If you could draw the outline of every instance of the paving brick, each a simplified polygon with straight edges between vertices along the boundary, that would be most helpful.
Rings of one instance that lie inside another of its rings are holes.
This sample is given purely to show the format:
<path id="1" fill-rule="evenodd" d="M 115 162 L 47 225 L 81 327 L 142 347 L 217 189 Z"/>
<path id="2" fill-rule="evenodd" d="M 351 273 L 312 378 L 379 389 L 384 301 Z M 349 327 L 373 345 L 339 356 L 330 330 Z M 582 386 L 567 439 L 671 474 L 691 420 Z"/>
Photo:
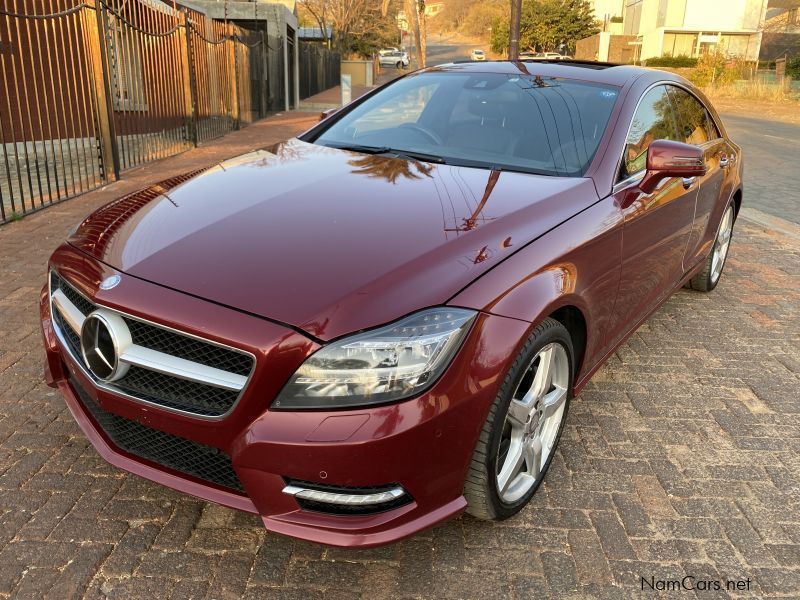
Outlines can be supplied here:
<path id="1" fill-rule="evenodd" d="M 621 559 L 634 559 L 636 556 L 633 548 L 615 512 L 597 512 L 591 514 L 591 520 L 598 535 L 606 555 L 610 559 L 614 560 Z"/>
<path id="2" fill-rule="evenodd" d="M 581 584 L 588 584 L 609 585 L 612 581 L 608 562 L 605 555 L 599 538 L 594 531 L 586 530 L 575 530 L 568 533 L 569 544 L 577 575 Z"/>

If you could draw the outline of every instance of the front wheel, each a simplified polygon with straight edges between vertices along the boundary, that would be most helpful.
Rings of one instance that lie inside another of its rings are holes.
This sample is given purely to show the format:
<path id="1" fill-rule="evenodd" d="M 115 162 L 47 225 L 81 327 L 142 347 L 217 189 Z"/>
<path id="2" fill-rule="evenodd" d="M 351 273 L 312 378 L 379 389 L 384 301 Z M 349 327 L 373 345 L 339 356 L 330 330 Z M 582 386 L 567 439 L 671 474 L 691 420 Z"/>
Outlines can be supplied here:
<path id="1" fill-rule="evenodd" d="M 403 68 L 403 64 L 402 61 L 398 61 L 396 64 L 396 68 L 398 69 L 402 69 Z"/>
<path id="2" fill-rule="evenodd" d="M 501 520 L 516 514 L 527 504 L 540 484 L 553 458 L 564 424 L 572 392 L 573 372 L 573 349 L 571 339 L 565 327 L 555 319 L 547 318 L 534 331 L 520 352 L 509 371 L 491 408 L 479 437 L 464 487 L 464 495 L 468 502 L 467 512 L 476 517 L 489 520 Z"/>
<path id="3" fill-rule="evenodd" d="M 735 217 L 734 205 L 730 203 L 725 210 L 711 251 L 702 270 L 687 283 L 687 287 L 696 290 L 706 292 L 713 290 L 719 282 L 729 250 Z"/>

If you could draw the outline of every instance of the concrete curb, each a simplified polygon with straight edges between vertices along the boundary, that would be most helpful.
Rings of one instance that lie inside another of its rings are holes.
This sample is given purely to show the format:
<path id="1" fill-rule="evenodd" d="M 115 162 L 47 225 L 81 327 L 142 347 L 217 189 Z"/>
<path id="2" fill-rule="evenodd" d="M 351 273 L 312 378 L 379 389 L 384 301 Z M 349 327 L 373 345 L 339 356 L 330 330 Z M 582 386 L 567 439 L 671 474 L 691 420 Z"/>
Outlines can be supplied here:
<path id="1" fill-rule="evenodd" d="M 781 233 L 796 240 L 800 240 L 800 225 L 796 224 L 784 219 L 763 212 L 749 207 L 743 207 L 740 212 L 740 217 L 750 222 L 763 227 L 768 230 Z"/>

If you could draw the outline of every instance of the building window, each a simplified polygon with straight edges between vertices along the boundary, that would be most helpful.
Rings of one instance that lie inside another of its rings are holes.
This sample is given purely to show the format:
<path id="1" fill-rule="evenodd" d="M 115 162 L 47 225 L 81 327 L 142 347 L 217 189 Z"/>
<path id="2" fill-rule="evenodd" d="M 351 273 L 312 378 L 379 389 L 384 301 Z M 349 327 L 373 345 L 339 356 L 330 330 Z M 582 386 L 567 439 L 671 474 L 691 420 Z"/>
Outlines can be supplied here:
<path id="1" fill-rule="evenodd" d="M 624 25 L 624 35 L 635 35 L 639 33 L 640 27 L 643 0 L 628 0 L 625 8 Z"/>
<path id="2" fill-rule="evenodd" d="M 663 41 L 662 56 L 696 56 L 696 48 L 697 34 L 664 33 Z"/>

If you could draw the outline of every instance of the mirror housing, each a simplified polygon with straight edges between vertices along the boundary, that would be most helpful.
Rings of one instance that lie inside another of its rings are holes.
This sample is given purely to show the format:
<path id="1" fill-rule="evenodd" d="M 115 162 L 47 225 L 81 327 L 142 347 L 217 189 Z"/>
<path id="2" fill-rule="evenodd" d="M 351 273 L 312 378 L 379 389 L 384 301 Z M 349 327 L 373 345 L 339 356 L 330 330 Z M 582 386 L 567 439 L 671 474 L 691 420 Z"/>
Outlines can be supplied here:
<path id="1" fill-rule="evenodd" d="M 650 194 L 655 190 L 659 182 L 666 178 L 675 177 L 687 178 L 705 175 L 706 169 L 704 151 L 697 146 L 675 141 L 661 139 L 653 141 L 648 148 L 646 173 L 638 186 L 643 193 Z"/>
<path id="2" fill-rule="evenodd" d="M 319 120 L 320 122 L 326 119 L 332 115 L 340 109 L 337 108 L 331 108 L 324 110 L 320 113 L 320 116 Z"/>

